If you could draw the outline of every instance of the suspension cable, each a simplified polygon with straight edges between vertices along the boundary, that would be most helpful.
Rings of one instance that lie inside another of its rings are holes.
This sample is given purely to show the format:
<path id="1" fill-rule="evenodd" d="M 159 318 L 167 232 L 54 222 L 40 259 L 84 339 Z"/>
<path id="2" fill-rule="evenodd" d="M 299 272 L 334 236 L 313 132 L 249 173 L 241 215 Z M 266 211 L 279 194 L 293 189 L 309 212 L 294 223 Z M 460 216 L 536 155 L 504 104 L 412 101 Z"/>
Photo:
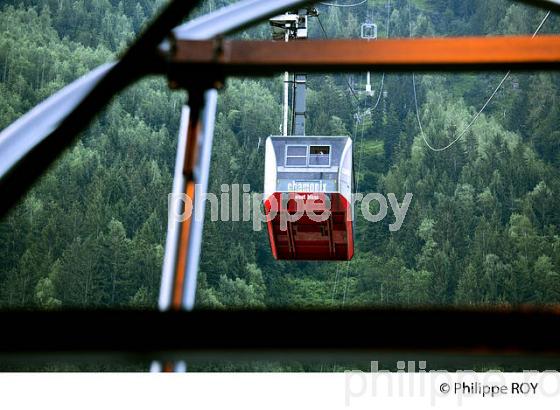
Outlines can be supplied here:
<path id="1" fill-rule="evenodd" d="M 320 4 L 332 7 L 341 7 L 345 8 L 358 6 L 363 4 L 367 2 L 369 0 L 363 0 L 363 1 L 352 4 L 346 4 L 334 3 L 320 2 Z"/>
<path id="2" fill-rule="evenodd" d="M 338 263 L 337 265 L 336 274 L 334 286 L 333 287 L 331 300 L 331 304 L 333 304 L 337 287 L 338 286 L 339 278 L 339 273 L 340 267 Z M 346 264 L 345 283 L 346 285 L 344 290 L 343 297 L 343 306 L 346 298 L 347 282 L 349 265 L 349 261 L 348 260 Z M 356 115 L 356 119 L 355 119 L 353 136 L 355 140 L 356 139 L 358 130 L 359 112 L 359 105 L 358 107 L 358 115 Z M 365 100 L 364 102 L 364 108 L 365 106 Z M 355 193 L 355 189 L 354 192 L 352 193 Z"/>
<path id="3" fill-rule="evenodd" d="M 338 286 L 339 276 L 340 265 L 338 264 L 337 264 L 335 276 L 335 280 L 332 291 L 331 296 L 331 305 L 334 305 L 334 300 L 337 287 Z"/>
<path id="4" fill-rule="evenodd" d="M 359 98 L 352 87 L 347 77 L 345 77 L 345 79 L 350 90 L 353 96 L 356 100 L 359 106 L 360 101 Z M 324 27 L 321 20 L 319 15 L 316 15 L 317 19 L 325 39 L 328 39 L 328 36 Z"/>
<path id="5" fill-rule="evenodd" d="M 370 114 L 374 112 L 378 106 L 380 102 L 383 91 L 384 85 L 384 81 L 385 73 L 383 73 L 381 79 L 380 86 L 376 102 L 370 111 Z M 361 171 L 361 167 L 363 154 L 363 140 L 364 126 L 364 122 L 362 122 L 362 126 L 360 140 L 360 155 L 358 159 L 358 171 L 357 175 L 359 176 Z M 390 0 L 387 0 L 386 6 L 387 10 L 386 38 L 390 38 Z M 356 192 L 360 191 L 359 190 L 359 183 L 360 182 L 356 181 Z"/>
<path id="6" fill-rule="evenodd" d="M 480 116 L 492 100 L 511 73 L 511 70 L 506 73 L 492 93 L 478 112 L 473 117 L 466 127 L 450 142 L 446 145 L 442 147 L 433 147 L 428 140 L 424 132 L 420 118 L 418 106 L 416 86 L 415 75 L 413 72 L 412 76 L 412 80 L 416 117 L 421 136 L 426 146 L 431 150 L 435 152 L 441 152 L 446 150 L 459 141 L 467 132 Z M 538 33 L 550 15 L 550 11 L 548 11 L 531 37 L 534 38 Z M 409 35 L 412 39 L 412 30 L 411 13 L 410 0 L 408 2 Z"/>
<path id="7" fill-rule="evenodd" d="M 364 118 L 366 113 L 365 108 L 367 100 L 364 100 L 364 117 L 362 117 L 361 125 L 360 138 L 360 154 L 358 160 L 358 170 L 357 177 L 359 178 L 361 171 L 361 167 L 363 155 L 364 147 L 363 141 L 365 124 Z M 380 84 L 377 100 L 375 104 L 370 111 L 370 115 L 375 111 L 378 106 L 380 102 L 383 91 L 385 73 L 383 73 Z M 342 305 L 343 307 L 345 305 L 348 287 L 349 267 L 351 261 L 347 261 L 346 265 L 345 280 L 345 286 L 343 294 Z M 390 15 L 391 5 L 390 0 L 387 0 L 386 6 L 387 10 L 386 37 L 389 38 L 390 34 Z M 356 121 L 355 133 L 355 138 L 357 141 L 357 124 L 359 116 L 359 111 Z M 359 192 L 359 179 L 357 179 L 355 192 Z"/>

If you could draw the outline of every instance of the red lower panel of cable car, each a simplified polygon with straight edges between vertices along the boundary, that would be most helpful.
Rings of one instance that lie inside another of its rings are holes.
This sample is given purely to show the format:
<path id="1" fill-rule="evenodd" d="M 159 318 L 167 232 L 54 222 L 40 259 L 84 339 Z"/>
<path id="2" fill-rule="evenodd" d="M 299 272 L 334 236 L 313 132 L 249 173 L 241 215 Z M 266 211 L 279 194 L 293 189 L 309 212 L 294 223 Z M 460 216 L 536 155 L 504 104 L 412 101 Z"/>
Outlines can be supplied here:
<path id="1" fill-rule="evenodd" d="M 349 201 L 339 193 L 326 194 L 322 193 L 275 193 L 265 200 L 265 210 L 267 218 L 267 227 L 273 256 L 277 259 L 306 260 L 350 260 L 353 256 L 353 226 L 351 218 L 351 210 Z"/>

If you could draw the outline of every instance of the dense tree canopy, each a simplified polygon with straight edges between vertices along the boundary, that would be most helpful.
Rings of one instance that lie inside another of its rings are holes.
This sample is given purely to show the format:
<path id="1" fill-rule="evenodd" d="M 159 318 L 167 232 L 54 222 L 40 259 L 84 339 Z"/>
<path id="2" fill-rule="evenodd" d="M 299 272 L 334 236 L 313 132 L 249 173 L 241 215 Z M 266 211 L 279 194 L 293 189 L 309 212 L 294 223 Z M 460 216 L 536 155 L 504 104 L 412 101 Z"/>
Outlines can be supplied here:
<path id="1" fill-rule="evenodd" d="M 401 230 L 389 232 L 389 218 L 379 223 L 357 220 L 356 253 L 351 263 L 287 262 L 272 260 L 265 230 L 253 232 L 251 222 L 206 222 L 199 279 L 198 306 L 214 308 L 287 306 L 298 307 L 326 306 L 446 304 L 474 305 L 489 304 L 556 303 L 560 301 L 560 212 L 554 203 L 560 196 L 560 78 L 555 72 L 512 74 L 481 117 L 457 144 L 442 153 L 428 150 L 416 122 L 411 75 L 385 74 L 380 102 L 373 110 L 378 95 L 364 96 L 365 74 L 309 75 L 307 134 L 348 134 L 354 138 L 357 175 L 361 192 L 395 193 L 401 199 L 407 191 L 415 195 Z M 0 307 L 60 308 L 79 306 L 121 306 L 154 308 L 157 299 L 167 218 L 167 197 L 171 186 L 182 93 L 169 91 L 163 79 L 147 79 L 127 90 L 96 118 L 92 125 L 7 217 L 0 222 Z M 0 125 L 2 129 L 62 86 L 119 54 L 163 4 L 163 0 L 9 0 L 0 7 Z M 379 36 L 409 36 L 409 17 L 414 37 L 499 33 L 531 33 L 543 17 L 542 11 L 504 0 L 443 1 L 393 1 L 388 20 L 384 1 L 370 1 L 363 7 L 344 9 L 319 6 L 322 22 L 329 37 L 356 37 L 368 14 L 379 26 Z M 219 194 L 222 184 L 250 184 L 253 193 L 263 190 L 263 139 L 277 132 L 281 121 L 281 85 L 280 77 L 264 79 L 230 79 L 220 95 L 213 151 L 210 190 Z M 416 77 L 420 117 L 427 140 L 434 146 L 443 146 L 465 127 L 503 75 L 486 74 L 420 75 Z M 266 23 L 239 35 L 248 38 L 268 38 Z M 542 32 L 559 32 L 560 20 L 552 15 L 543 27 Z M 198 13 L 216 9 L 229 1 L 206 1 Z M 310 21 L 312 38 L 323 35 L 314 19 Z M 375 91 L 380 94 L 381 74 L 372 75 Z M 349 81 L 356 88 L 358 102 L 348 88 Z"/>

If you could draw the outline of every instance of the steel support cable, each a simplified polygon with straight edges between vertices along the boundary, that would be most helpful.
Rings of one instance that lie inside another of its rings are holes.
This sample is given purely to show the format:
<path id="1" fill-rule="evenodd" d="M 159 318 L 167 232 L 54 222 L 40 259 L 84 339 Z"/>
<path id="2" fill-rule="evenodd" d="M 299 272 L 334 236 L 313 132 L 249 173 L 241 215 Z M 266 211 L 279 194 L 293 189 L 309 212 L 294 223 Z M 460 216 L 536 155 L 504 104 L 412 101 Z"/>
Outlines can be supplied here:
<path id="1" fill-rule="evenodd" d="M 365 122 L 363 116 L 361 120 L 360 143 L 360 153 L 358 169 L 358 176 L 360 172 L 361 159 L 363 155 L 363 146 L 364 124 Z M 345 283 L 345 287 L 343 293 L 342 306 L 346 305 L 345 304 L 348 286 L 348 282 L 349 268 L 350 261 L 346 261 Z M 354 139 L 357 140 L 357 127 L 360 117 L 358 112 L 356 119 L 354 130 Z M 355 182 L 356 186 L 355 193 L 357 193 L 359 188 L 359 182 L 357 179 Z M 364 117 L 365 113 L 366 100 L 364 100 Z"/>
<path id="2" fill-rule="evenodd" d="M 383 90 L 385 73 L 383 71 L 380 83 L 379 93 L 377 100 L 373 110 L 375 110 L 380 101 L 380 97 Z M 387 1 L 386 6 L 388 10 L 386 35 L 388 39 L 389 37 L 390 12 L 390 0 Z M 346 79 L 347 84 L 352 94 L 358 103 L 360 103 L 359 98 L 352 87 L 347 77 Z M 323 25 L 319 15 L 317 15 L 317 19 L 325 39 L 329 38 Z M 325 3 L 320 3 L 323 4 Z M 359 3 L 362 4 L 364 3 Z M 355 4 L 358 5 L 360 4 Z"/>
<path id="3" fill-rule="evenodd" d="M 337 286 L 338 288 L 339 276 L 340 266 L 338 263 L 337 265 L 336 273 L 335 277 L 335 281 L 332 292 L 331 300 L 331 304 L 333 304 L 336 291 Z M 353 134 L 354 138 L 354 140 L 357 135 L 357 131 L 359 118 L 359 106 L 358 109 L 358 113 L 355 120 L 354 126 L 354 130 Z M 346 269 L 346 278 L 348 274 L 348 263 L 350 262 L 347 262 Z M 364 108 L 365 106 L 365 100 L 364 102 Z"/>
<path id="4" fill-rule="evenodd" d="M 364 126 L 365 122 L 363 117 L 361 122 L 360 143 L 360 155 L 358 159 L 358 171 L 357 176 L 359 177 L 361 171 L 361 167 L 363 155 L 363 146 Z M 370 111 L 370 115 L 375 111 L 378 106 L 380 102 L 381 96 L 383 92 L 385 72 L 384 74 L 383 72 L 377 100 L 374 106 Z M 347 261 L 346 265 L 345 282 L 345 286 L 343 294 L 342 306 L 344 306 L 346 299 L 348 287 L 349 265 L 351 261 Z M 389 38 L 390 34 L 390 0 L 387 0 L 386 6 L 387 10 L 386 37 Z M 356 192 L 360 191 L 359 190 L 359 180 L 356 181 Z M 365 110 L 366 100 L 364 100 L 364 118 L 365 116 Z M 355 134 L 357 137 L 357 129 L 355 129 Z M 356 124 L 357 127 L 357 121 Z"/>
<path id="5" fill-rule="evenodd" d="M 347 261 L 346 266 L 345 285 L 344 291 L 343 294 L 342 307 L 346 306 L 345 305 L 346 298 L 348 286 L 349 267 L 350 261 Z"/>
<path id="6" fill-rule="evenodd" d="M 338 287 L 340 267 L 338 263 L 337 266 L 334 285 L 333 286 L 331 297 L 331 304 L 333 304 L 337 287 Z M 359 105 L 358 107 L 358 113 L 355 120 L 354 126 L 354 130 L 353 134 L 355 140 L 356 139 L 359 119 Z M 346 279 L 348 275 L 349 261 L 347 261 L 346 266 L 346 275 L 345 273 Z M 345 287 L 344 295 L 344 299 L 345 299 L 346 289 Z M 365 100 L 364 102 L 364 109 L 365 107 Z M 353 193 L 357 192 L 356 191 L 355 189 Z"/>
<path id="7" fill-rule="evenodd" d="M 360 136 L 360 155 L 358 169 L 358 177 L 360 173 L 361 158 L 363 155 L 363 146 L 364 124 L 365 122 L 362 116 Z M 343 294 L 342 305 L 343 307 L 345 304 L 348 286 L 349 267 L 350 261 L 346 262 L 345 282 L 345 286 Z M 357 124 L 359 116 L 358 114 L 356 121 L 356 123 L 354 135 L 357 137 Z M 355 181 L 356 185 L 356 188 L 355 192 L 358 192 L 359 186 L 359 181 Z M 366 100 L 364 100 L 364 109 L 366 104 Z"/>
<path id="8" fill-rule="evenodd" d="M 359 176 L 361 169 L 361 165 L 363 154 L 363 145 L 364 125 L 365 121 L 362 120 L 360 138 L 360 155 L 358 161 L 358 171 L 357 176 Z M 344 307 L 346 298 L 348 283 L 349 265 L 350 261 L 347 261 L 345 281 L 345 289 L 343 295 L 343 302 L 342 304 Z M 374 112 L 379 104 L 382 91 L 383 87 L 383 81 L 385 73 L 383 73 L 381 81 L 381 85 L 379 95 L 375 105 L 372 109 L 370 113 Z M 359 181 L 356 177 L 356 187 L 355 191 L 357 194 L 359 187 Z M 357 135 L 356 130 L 354 135 Z"/>
<path id="9" fill-rule="evenodd" d="M 360 155 L 358 159 L 358 171 L 357 176 L 359 177 L 361 171 L 361 167 L 363 155 L 363 146 L 364 126 L 365 122 L 362 118 L 360 137 Z M 381 96 L 383 92 L 385 72 L 382 75 L 377 101 L 370 111 L 370 114 L 374 113 L 380 102 Z M 350 261 L 348 261 L 346 266 L 345 283 L 345 288 L 343 293 L 343 297 L 342 306 L 346 305 L 345 304 L 348 286 L 348 282 L 349 268 Z M 390 0 L 386 2 L 387 13 L 386 35 L 388 39 L 390 35 Z M 360 191 L 359 190 L 359 180 L 356 180 L 356 192 Z M 364 110 L 365 108 L 365 102 L 364 104 Z M 365 109 L 364 114 L 365 116 Z"/>
<path id="10" fill-rule="evenodd" d="M 339 272 L 340 268 L 340 264 L 337 264 L 335 275 L 335 279 L 331 294 L 331 305 L 334 304 L 334 299 L 336 291 L 337 285 L 338 287 Z"/>
<path id="11" fill-rule="evenodd" d="M 431 151 L 438 152 L 442 152 L 450 148 L 462 138 L 477 120 L 492 100 L 509 76 L 512 71 L 507 71 L 507 72 L 489 97 L 477 113 L 473 117 L 464 129 L 456 135 L 454 139 L 446 145 L 442 147 L 433 147 L 427 139 L 420 118 L 418 106 L 416 86 L 415 76 L 414 72 L 412 75 L 413 95 L 414 95 L 415 111 L 417 121 L 421 136 L 425 144 Z M 532 39 L 536 36 L 548 18 L 551 12 L 548 11 L 533 34 Z M 412 39 L 412 31 L 411 12 L 410 1 L 408 3 L 409 31 L 409 35 Z"/>
<path id="12" fill-rule="evenodd" d="M 358 177 L 361 171 L 361 166 L 363 154 L 363 140 L 364 122 L 362 122 L 362 128 L 360 140 L 360 155 L 358 161 Z M 383 92 L 384 83 L 384 79 L 385 73 L 383 73 L 382 77 L 379 91 L 376 103 L 371 109 L 370 114 L 374 112 L 378 106 Z M 386 4 L 387 10 L 388 10 L 387 15 L 386 35 L 388 39 L 390 35 L 390 30 L 389 26 L 390 22 L 390 0 L 388 0 Z M 357 180 L 356 192 L 360 191 L 359 190 L 359 183 Z"/>
<path id="13" fill-rule="evenodd" d="M 367 2 L 369 0 L 363 0 L 356 3 L 350 4 L 331 3 L 325 2 L 321 2 L 319 3 L 326 6 L 335 7 L 341 7 L 345 8 L 359 6 Z"/>
<path id="14" fill-rule="evenodd" d="M 359 105 L 360 101 L 359 98 L 352 87 L 347 77 L 345 77 L 346 82 L 353 96 Z M 319 15 L 317 15 L 317 19 L 323 34 L 324 38 L 327 39 L 329 38 L 324 27 L 322 23 Z"/>
<path id="15" fill-rule="evenodd" d="M 374 112 L 380 102 L 381 96 L 383 92 L 385 72 L 382 73 L 382 74 L 380 86 L 378 95 L 377 100 L 373 108 L 372 109 Z M 386 35 L 387 40 L 390 36 L 390 0 L 388 0 L 386 4 L 387 12 L 386 34 Z"/>

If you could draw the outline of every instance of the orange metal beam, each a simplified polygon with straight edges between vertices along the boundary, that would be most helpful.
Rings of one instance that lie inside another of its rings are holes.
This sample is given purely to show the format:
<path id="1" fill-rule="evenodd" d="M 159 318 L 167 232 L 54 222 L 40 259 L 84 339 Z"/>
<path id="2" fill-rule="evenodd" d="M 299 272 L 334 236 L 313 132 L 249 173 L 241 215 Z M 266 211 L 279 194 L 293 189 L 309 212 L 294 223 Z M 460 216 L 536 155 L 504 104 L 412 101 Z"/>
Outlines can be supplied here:
<path id="1" fill-rule="evenodd" d="M 212 70 L 224 76 L 266 74 L 274 72 L 300 70 L 326 72 L 361 70 L 365 68 L 374 71 L 395 71 L 428 70 L 432 71 L 508 69 L 558 69 L 560 65 L 560 35 L 544 35 L 533 38 L 528 36 L 471 37 L 422 38 L 416 39 L 382 39 L 374 41 L 356 40 L 318 40 L 286 42 L 225 40 L 221 41 L 176 41 L 173 56 L 168 60 L 174 78 L 184 78 L 193 74 L 188 68 Z"/>
<path id="2" fill-rule="evenodd" d="M 202 104 L 202 94 L 194 92 L 189 95 L 190 115 L 186 138 L 187 138 L 185 157 L 183 167 L 183 173 L 185 176 L 185 194 L 191 201 L 193 207 L 195 203 L 195 187 L 194 170 L 197 158 L 201 125 L 200 115 Z M 171 309 L 178 311 L 184 308 L 184 297 L 186 274 L 186 270 L 190 247 L 191 227 L 191 217 L 189 217 L 180 224 L 180 233 L 178 247 L 178 252 L 173 283 Z M 184 213 L 188 213 L 186 201 Z"/>

